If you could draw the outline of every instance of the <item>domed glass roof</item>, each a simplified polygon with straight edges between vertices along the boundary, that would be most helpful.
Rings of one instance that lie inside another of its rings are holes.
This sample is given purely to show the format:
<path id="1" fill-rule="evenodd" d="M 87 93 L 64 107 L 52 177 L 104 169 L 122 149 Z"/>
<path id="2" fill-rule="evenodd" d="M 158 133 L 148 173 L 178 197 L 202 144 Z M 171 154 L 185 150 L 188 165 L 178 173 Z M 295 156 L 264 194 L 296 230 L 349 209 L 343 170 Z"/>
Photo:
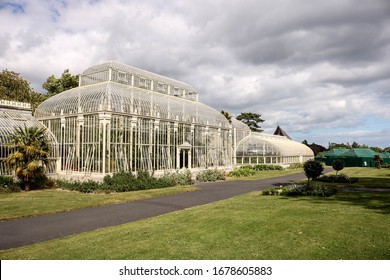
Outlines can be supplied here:
<path id="1" fill-rule="evenodd" d="M 283 136 L 279 136 L 261 133 L 253 133 L 246 137 L 239 142 L 237 148 L 237 153 L 242 155 L 261 156 L 271 153 L 274 155 L 287 156 L 314 156 L 313 152 L 310 148 L 303 144 L 289 139 Z"/>
<path id="2" fill-rule="evenodd" d="M 229 128 L 230 124 L 222 114 L 216 110 L 206 105 L 199 102 L 166 94 L 127 85 L 115 82 L 101 82 L 68 90 L 52 97 L 40 104 L 34 115 L 39 119 L 47 117 L 104 111 L 111 111 L 114 113 L 119 113 L 157 118 L 162 119 L 215 126 L 220 126 L 223 128 Z"/>

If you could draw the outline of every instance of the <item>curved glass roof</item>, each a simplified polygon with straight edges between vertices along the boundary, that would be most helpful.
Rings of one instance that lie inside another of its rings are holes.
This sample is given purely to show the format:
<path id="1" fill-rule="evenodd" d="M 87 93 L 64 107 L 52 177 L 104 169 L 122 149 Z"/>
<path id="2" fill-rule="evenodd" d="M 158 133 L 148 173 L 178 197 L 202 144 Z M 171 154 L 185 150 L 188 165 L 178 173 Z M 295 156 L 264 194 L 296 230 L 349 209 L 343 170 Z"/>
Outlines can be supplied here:
<path id="1" fill-rule="evenodd" d="M 119 113 L 142 116 L 147 116 L 159 119 L 165 119 L 169 120 L 214 126 L 221 126 L 221 128 L 229 128 L 230 124 L 222 114 L 216 110 L 206 105 L 199 102 L 170 95 L 115 82 L 102 82 L 76 88 L 63 92 L 52 97 L 40 104 L 36 110 L 35 115 L 38 119 L 51 118 L 54 116 L 69 115 L 80 113 L 84 113 L 103 111 L 111 111 L 115 113 Z"/>
<path id="2" fill-rule="evenodd" d="M 231 123 L 233 127 L 239 130 L 251 131 L 250 130 L 250 128 L 244 123 L 240 121 L 233 117 L 231 119 Z"/>
<path id="3" fill-rule="evenodd" d="M 149 90 L 197 101 L 198 99 L 196 90 L 191 86 L 185 83 L 172 79 L 131 66 L 112 61 L 110 61 L 105 63 L 89 67 L 80 76 L 80 86 L 82 86 L 109 81 L 115 82 Z"/>
<path id="4" fill-rule="evenodd" d="M 6 108 L 0 108 L 0 144 L 9 143 L 9 136 L 14 133 L 17 127 L 32 127 L 47 128 L 38 121 L 31 115 L 31 111 L 27 110 L 21 110 Z M 47 137 L 53 144 L 57 144 L 56 139 L 50 131 L 46 130 Z"/>
<path id="5" fill-rule="evenodd" d="M 237 148 L 237 154 L 249 155 L 254 156 L 263 156 L 269 154 L 284 156 L 314 156 L 313 152 L 310 148 L 303 144 L 289 139 L 283 136 L 279 136 L 261 133 L 253 133 L 246 137 L 239 142 Z"/>

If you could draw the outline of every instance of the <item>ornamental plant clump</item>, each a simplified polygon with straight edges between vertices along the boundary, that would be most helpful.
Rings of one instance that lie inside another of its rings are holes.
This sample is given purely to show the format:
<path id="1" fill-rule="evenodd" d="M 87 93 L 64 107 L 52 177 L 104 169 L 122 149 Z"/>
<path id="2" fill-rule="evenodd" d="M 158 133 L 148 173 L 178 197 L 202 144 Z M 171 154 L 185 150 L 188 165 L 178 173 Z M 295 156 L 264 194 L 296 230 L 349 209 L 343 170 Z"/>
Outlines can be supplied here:
<path id="1" fill-rule="evenodd" d="M 332 164 L 333 169 L 336 171 L 336 175 L 338 175 L 338 171 L 341 171 L 345 166 L 345 165 L 344 161 L 340 159 L 337 159 L 333 161 Z"/>
<path id="2" fill-rule="evenodd" d="M 319 177 L 322 173 L 324 169 L 323 164 L 320 162 L 313 160 L 309 160 L 305 162 L 303 167 L 304 167 L 305 174 L 308 179 L 308 181 L 307 185 L 309 189 L 311 188 L 310 181 L 310 179 L 315 179 Z"/>
<path id="3" fill-rule="evenodd" d="M 5 160 L 10 169 L 14 170 L 22 189 L 26 190 L 43 188 L 48 185 L 49 181 L 45 173 L 45 168 L 49 162 L 49 156 L 50 144 L 45 134 L 46 130 L 45 128 L 33 127 L 27 127 L 25 126 L 16 128 L 14 134 L 10 136 L 11 143 L 8 145 L 14 149 L 13 153 L 9 154 Z"/>
<path id="4" fill-rule="evenodd" d="M 224 171 L 216 169 L 208 169 L 198 173 L 196 176 L 196 180 L 200 182 L 214 181 L 225 180 L 225 175 Z"/>

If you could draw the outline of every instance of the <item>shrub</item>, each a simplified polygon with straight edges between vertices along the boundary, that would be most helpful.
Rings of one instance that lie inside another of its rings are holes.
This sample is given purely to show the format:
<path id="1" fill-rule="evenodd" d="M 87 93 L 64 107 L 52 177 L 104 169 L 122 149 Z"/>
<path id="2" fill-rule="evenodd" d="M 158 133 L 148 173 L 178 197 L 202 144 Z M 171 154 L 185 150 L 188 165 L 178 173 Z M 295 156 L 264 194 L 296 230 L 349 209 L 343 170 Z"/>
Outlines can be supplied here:
<path id="1" fill-rule="evenodd" d="M 190 171 L 190 170 L 187 169 L 183 171 L 176 170 L 176 172 L 172 173 L 168 173 L 163 176 L 164 180 L 172 180 L 173 183 L 174 181 L 173 185 L 177 184 L 180 185 L 190 185 L 194 184 L 194 180 L 192 179 L 192 175 Z"/>
<path id="2" fill-rule="evenodd" d="M 92 193 L 97 191 L 102 188 L 101 187 L 102 183 L 90 180 L 82 182 L 78 181 L 77 181 L 57 180 L 56 183 L 59 188 L 65 189 L 73 191 L 78 191 L 84 193 Z"/>
<path id="3" fill-rule="evenodd" d="M 316 186 L 312 188 L 308 188 L 308 186 L 303 184 L 295 184 L 291 185 L 288 185 L 281 188 L 274 188 L 262 191 L 262 195 L 271 195 L 294 196 L 315 196 L 328 197 L 335 194 L 338 191 L 334 188 L 330 188 L 321 186 Z"/>
<path id="4" fill-rule="evenodd" d="M 16 182 L 15 183 L 13 177 L 7 176 L 0 176 L 0 193 L 5 193 L 18 192 L 22 190 Z"/>
<path id="5" fill-rule="evenodd" d="M 246 177 L 251 176 L 255 174 L 255 171 L 249 168 L 243 167 L 241 167 L 241 168 L 233 170 L 234 171 L 229 172 L 228 176 L 233 177 Z"/>
<path id="6" fill-rule="evenodd" d="M 191 178 L 191 174 L 189 170 L 182 172 L 177 171 L 176 173 L 166 174 L 159 178 L 154 177 L 150 172 L 142 170 L 135 174 L 131 172 L 119 172 L 112 175 L 113 176 L 108 175 L 104 177 L 102 183 L 94 181 L 87 181 L 81 182 L 75 181 L 57 180 L 57 186 L 60 188 L 86 193 L 101 192 L 111 193 L 109 192 L 123 192 L 161 188 L 170 187 L 178 184 L 183 185 L 189 185 L 194 183 Z"/>
<path id="7" fill-rule="evenodd" d="M 225 175 L 224 171 L 216 169 L 208 169 L 197 173 L 196 178 L 197 181 L 202 182 L 212 181 L 225 180 Z"/>
<path id="8" fill-rule="evenodd" d="M 337 175 L 325 175 L 320 177 L 314 180 L 318 181 L 332 183 L 354 183 L 358 181 L 358 178 L 350 177 L 344 174 L 341 174 Z"/>
<path id="9" fill-rule="evenodd" d="M 338 173 L 338 171 L 340 171 L 344 168 L 345 164 L 346 163 L 342 160 L 340 159 L 336 159 L 332 162 L 332 166 L 335 171 L 336 171 L 336 176 Z"/>
<path id="10" fill-rule="evenodd" d="M 324 169 L 323 164 L 320 162 L 313 160 L 308 160 L 303 165 L 306 176 L 308 178 L 308 182 L 307 184 L 309 189 L 310 187 L 310 179 L 315 179 L 319 177 L 322 173 Z"/>
<path id="11" fill-rule="evenodd" d="M 270 189 L 262 191 L 262 195 L 279 195 L 281 193 L 282 189 L 273 188 L 271 189 Z"/>
<path id="12" fill-rule="evenodd" d="M 328 197 L 335 194 L 338 191 L 334 188 L 332 188 L 321 186 L 317 186 L 310 188 L 309 188 L 305 185 L 295 184 L 297 185 L 289 185 L 282 188 L 281 195 L 288 196 L 315 196 Z"/>
<path id="13" fill-rule="evenodd" d="M 287 168 L 290 169 L 302 169 L 303 167 L 303 163 L 292 163 L 294 164 L 289 164 L 291 165 Z"/>
<path id="14" fill-rule="evenodd" d="M 256 171 L 275 170 L 283 170 L 283 167 L 282 167 L 278 165 L 272 165 L 262 164 L 258 164 L 253 166 L 248 166 L 248 168 L 249 168 Z"/>

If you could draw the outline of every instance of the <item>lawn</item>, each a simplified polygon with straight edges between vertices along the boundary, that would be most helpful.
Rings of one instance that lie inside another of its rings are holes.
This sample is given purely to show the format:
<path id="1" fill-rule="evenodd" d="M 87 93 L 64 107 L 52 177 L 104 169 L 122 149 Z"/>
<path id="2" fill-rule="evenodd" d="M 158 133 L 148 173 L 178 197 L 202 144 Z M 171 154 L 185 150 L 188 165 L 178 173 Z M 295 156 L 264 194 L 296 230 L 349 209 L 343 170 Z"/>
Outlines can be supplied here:
<path id="1" fill-rule="evenodd" d="M 213 203 L 127 224 L 98 230 L 9 250 L 0 251 L 0 259 L 222 259 L 335 259 L 386 260 L 390 259 L 390 193 L 339 193 L 329 198 L 311 197 L 295 197 L 263 196 L 256 192 Z M 32 211 L 45 212 L 39 207 L 47 207 L 49 211 L 62 207 L 64 212 L 73 203 L 75 208 L 89 207 L 85 203 L 98 204 L 112 204 L 155 195 L 165 195 L 161 192 L 170 192 L 191 190 L 190 186 L 118 194 L 82 194 L 74 192 L 51 190 L 0 195 L 1 215 L 8 211 L 8 216 L 17 211 L 26 212 L 16 215 L 30 215 Z M 376 186 L 389 187 L 390 170 L 370 168 L 346 168 L 341 172 L 352 177 L 359 177 L 359 185 L 365 187 Z M 261 175 L 266 178 L 287 175 L 284 171 L 266 171 Z M 11 208 L 15 203 L 15 209 Z"/>
<path id="2" fill-rule="evenodd" d="M 175 187 L 160 189 L 154 189 L 143 191 L 138 191 L 122 193 L 100 194 L 88 194 L 55 189 L 13 193 L 0 193 L 0 221 L 32 216 L 35 216 L 52 213 L 68 211 L 78 209 L 126 202 L 160 196 L 163 196 L 188 191 L 192 191 L 198 188 L 192 186 L 179 186 Z M 228 180 L 250 180 L 263 179 L 288 175 L 303 172 L 303 169 L 295 170 L 291 170 L 287 169 L 279 171 L 265 171 L 257 172 L 254 176 L 237 178 L 233 178 L 229 177 Z"/>
<path id="3" fill-rule="evenodd" d="M 381 168 L 383 169 L 374 168 L 348 167 L 339 172 L 338 174 L 344 174 L 350 177 L 355 177 L 359 179 L 359 181 L 355 183 L 351 184 L 342 185 L 341 183 L 337 185 L 344 186 L 354 187 L 361 188 L 361 187 L 368 188 L 390 188 L 390 168 Z M 332 174 L 337 174 L 334 170 L 333 172 L 327 173 L 327 175 Z"/>
<path id="4" fill-rule="evenodd" d="M 390 256 L 390 194 L 362 193 L 341 193 L 329 198 L 306 197 L 290 198 L 275 196 L 262 196 L 256 192 L 213 203 L 144 220 L 67 237 L 0 252 L 0 259 L 180 259 L 271 259 L 323 259 L 335 259 L 388 260 Z"/>
<path id="5" fill-rule="evenodd" d="M 193 186 L 178 186 L 167 188 L 128 192 L 124 193 L 96 194 L 84 193 L 55 189 L 13 193 L 0 193 L 0 221 L 14 219 L 24 217 L 41 215 L 51 213 L 68 211 L 78 209 L 126 202 L 173 194 L 183 192 L 196 190 L 197 188 Z"/>

